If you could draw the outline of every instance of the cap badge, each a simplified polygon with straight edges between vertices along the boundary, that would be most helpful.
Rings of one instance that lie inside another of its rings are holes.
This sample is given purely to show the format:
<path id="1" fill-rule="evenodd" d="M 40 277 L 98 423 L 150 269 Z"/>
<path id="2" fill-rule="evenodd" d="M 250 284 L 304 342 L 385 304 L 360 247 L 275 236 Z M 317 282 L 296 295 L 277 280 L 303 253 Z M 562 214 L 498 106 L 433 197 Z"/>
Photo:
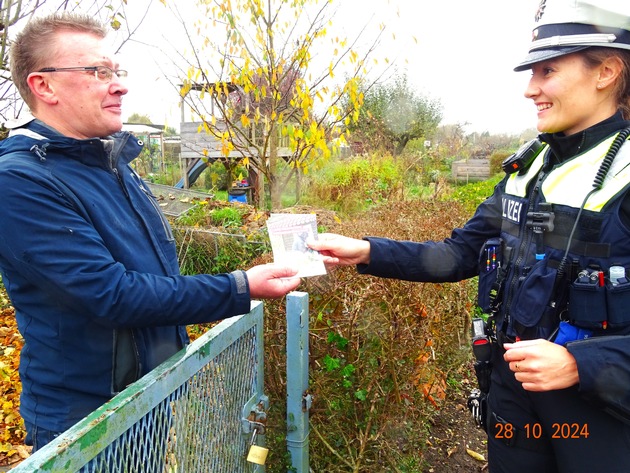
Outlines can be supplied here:
<path id="1" fill-rule="evenodd" d="M 541 0 L 540 5 L 539 3 L 538 9 L 535 16 L 535 22 L 539 22 L 542 18 L 544 14 L 544 11 L 546 7 L 546 0 Z"/>

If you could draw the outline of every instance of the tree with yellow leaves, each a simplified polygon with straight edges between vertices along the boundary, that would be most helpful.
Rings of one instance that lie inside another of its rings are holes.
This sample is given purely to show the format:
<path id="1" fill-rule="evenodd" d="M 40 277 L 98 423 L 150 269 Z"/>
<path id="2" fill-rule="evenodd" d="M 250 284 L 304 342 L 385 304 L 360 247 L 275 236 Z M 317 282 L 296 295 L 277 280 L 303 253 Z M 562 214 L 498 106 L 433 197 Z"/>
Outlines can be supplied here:
<path id="1" fill-rule="evenodd" d="M 195 31 L 187 30 L 194 54 L 180 93 L 202 124 L 199 128 L 220 141 L 221 154 L 227 159 L 237 159 L 249 168 L 255 184 L 255 202 L 259 207 L 264 203 L 263 180 L 269 191 L 272 209 L 280 209 L 282 193 L 291 178 L 300 176 L 329 158 L 336 144 L 343 143 L 345 125 L 357 119 L 363 97 L 358 87 L 360 80 L 367 75 L 367 59 L 373 56 L 384 28 L 379 28 L 362 53 L 354 48 L 358 41 L 328 35 L 334 17 L 333 0 L 198 0 L 202 12 Z M 211 112 L 203 99 L 212 96 L 212 106 L 219 109 Z M 191 90 L 201 91 L 198 95 L 190 94 Z"/>

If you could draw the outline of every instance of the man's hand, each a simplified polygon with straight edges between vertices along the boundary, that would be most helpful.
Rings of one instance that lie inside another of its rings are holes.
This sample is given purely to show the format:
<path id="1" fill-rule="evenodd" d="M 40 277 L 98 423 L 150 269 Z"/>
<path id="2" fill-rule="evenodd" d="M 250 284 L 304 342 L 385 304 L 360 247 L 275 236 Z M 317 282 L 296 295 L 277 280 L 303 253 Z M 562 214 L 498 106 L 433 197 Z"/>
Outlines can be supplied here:
<path id="1" fill-rule="evenodd" d="M 281 297 L 293 290 L 300 284 L 301 279 L 295 276 L 298 272 L 297 268 L 293 268 L 285 266 L 278 266 L 274 264 L 257 265 L 246 271 L 249 285 L 250 294 L 250 298 L 255 299 L 268 299 Z"/>
<path id="2" fill-rule="evenodd" d="M 522 383 L 524 389 L 530 391 L 546 391 L 562 389 L 578 384 L 579 378 L 576 360 L 565 347 L 542 339 L 503 344 L 505 350 L 504 359 L 515 374 L 515 379 Z"/>
<path id="3" fill-rule="evenodd" d="M 306 243 L 309 247 L 317 251 L 322 255 L 325 265 L 330 266 L 340 265 L 344 266 L 360 264 L 369 264 L 370 260 L 370 241 L 351 238 L 329 233 L 320 234 L 318 240 L 311 239 Z"/>

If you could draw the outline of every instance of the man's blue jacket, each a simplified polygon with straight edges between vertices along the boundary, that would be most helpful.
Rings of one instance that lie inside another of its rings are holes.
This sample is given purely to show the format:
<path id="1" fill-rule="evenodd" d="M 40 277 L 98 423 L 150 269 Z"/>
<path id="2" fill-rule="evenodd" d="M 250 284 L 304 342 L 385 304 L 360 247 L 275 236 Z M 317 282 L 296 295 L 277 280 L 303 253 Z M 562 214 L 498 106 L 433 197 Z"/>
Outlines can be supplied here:
<path id="1" fill-rule="evenodd" d="M 248 312 L 250 308 L 249 289 L 245 272 L 216 275 L 180 276 L 172 232 L 155 199 L 129 164 L 140 152 L 142 143 L 128 133 L 119 133 L 105 140 L 98 139 L 78 140 L 65 137 L 35 119 L 0 143 L 0 270 L 4 284 L 15 308 L 18 327 L 26 342 L 21 354 L 20 373 L 22 382 L 21 413 L 26 422 L 51 431 L 63 431 L 183 347 L 189 341 L 183 325 L 212 321 Z"/>

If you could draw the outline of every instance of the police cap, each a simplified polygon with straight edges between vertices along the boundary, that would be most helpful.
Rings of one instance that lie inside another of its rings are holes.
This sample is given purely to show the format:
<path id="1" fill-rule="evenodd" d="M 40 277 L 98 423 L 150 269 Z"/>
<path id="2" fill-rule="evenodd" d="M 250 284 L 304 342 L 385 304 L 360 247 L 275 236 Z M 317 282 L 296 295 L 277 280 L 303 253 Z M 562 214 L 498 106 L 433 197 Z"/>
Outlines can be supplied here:
<path id="1" fill-rule="evenodd" d="M 533 31 L 532 40 L 527 57 L 513 70 L 522 71 L 531 68 L 532 64 L 579 51 L 593 46 L 618 48 L 630 50 L 630 1 L 626 0 L 542 0 L 535 16 L 535 27 Z"/>

